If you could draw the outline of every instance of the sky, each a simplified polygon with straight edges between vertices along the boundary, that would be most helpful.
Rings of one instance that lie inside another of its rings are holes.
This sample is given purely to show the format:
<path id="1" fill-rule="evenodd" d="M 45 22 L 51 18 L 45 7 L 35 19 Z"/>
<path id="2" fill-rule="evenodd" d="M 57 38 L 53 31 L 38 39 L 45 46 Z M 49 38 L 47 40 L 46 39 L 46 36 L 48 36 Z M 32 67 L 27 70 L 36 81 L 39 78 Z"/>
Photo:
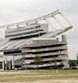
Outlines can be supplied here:
<path id="1" fill-rule="evenodd" d="M 76 58 L 78 51 L 78 44 L 77 46 L 78 40 L 78 0 L 0 0 L 0 26 L 2 25 L 11 24 L 9 23 L 14 23 L 22 21 L 26 21 L 26 20 L 41 16 L 56 10 L 58 9 L 62 11 L 66 17 L 70 20 L 73 26 L 73 30 L 72 28 L 69 32 L 68 30 L 67 36 L 68 46 L 69 58 L 72 59 L 76 59 Z M 3 31 L 4 30 L 0 29 L 0 38 L 4 37 L 3 36 Z"/>

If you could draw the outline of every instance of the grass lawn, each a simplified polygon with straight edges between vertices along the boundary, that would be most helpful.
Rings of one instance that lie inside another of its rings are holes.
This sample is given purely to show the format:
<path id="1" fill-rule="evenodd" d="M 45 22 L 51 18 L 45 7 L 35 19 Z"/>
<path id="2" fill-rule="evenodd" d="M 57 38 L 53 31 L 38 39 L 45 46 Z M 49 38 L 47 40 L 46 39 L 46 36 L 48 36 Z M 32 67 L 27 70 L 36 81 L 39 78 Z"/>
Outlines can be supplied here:
<path id="1" fill-rule="evenodd" d="M 28 70 L 24 71 L 10 71 L 0 72 L 0 81 L 1 83 L 4 82 L 9 83 L 10 81 L 10 83 L 14 82 L 12 83 L 16 82 L 20 83 L 19 82 L 21 83 L 24 82 L 28 83 L 26 82 L 30 82 L 33 83 L 31 82 L 35 83 L 35 81 L 39 81 L 43 80 L 47 81 L 48 80 L 67 80 L 74 79 L 74 82 L 76 79 L 77 83 L 78 83 L 78 70 L 60 70 L 57 72 L 54 70 L 33 70 L 29 71 L 31 70 Z M 51 82 L 54 83 L 60 83 L 58 82 Z M 47 83 L 49 83 L 48 81 Z M 71 83 L 73 83 L 72 81 Z"/>

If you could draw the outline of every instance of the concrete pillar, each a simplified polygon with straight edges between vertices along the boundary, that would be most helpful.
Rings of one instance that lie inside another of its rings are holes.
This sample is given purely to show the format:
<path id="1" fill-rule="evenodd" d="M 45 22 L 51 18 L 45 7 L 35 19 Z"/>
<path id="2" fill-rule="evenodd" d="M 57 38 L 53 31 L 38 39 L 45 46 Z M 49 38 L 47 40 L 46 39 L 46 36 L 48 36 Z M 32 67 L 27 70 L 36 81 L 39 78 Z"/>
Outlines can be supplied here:
<path id="1" fill-rule="evenodd" d="M 4 70 L 4 59 L 2 62 L 2 70 Z"/>
<path id="2" fill-rule="evenodd" d="M 67 35 L 62 35 L 62 41 L 67 41 L 66 36 Z"/>
<path id="3" fill-rule="evenodd" d="M 57 39 L 56 37 L 57 43 L 59 41 L 58 37 Z"/>
<path id="4" fill-rule="evenodd" d="M 14 64 L 15 59 L 15 55 L 13 55 L 12 64 L 12 69 L 15 69 L 15 62 Z"/>

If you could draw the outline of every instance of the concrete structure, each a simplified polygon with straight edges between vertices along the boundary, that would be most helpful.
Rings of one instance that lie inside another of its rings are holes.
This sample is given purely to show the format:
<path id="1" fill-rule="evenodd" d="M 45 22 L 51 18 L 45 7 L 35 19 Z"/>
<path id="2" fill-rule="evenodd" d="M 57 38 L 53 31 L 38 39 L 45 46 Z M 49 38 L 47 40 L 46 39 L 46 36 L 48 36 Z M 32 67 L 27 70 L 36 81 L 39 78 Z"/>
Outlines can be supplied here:
<path id="1" fill-rule="evenodd" d="M 39 69 L 53 69 L 58 68 L 56 69 L 61 68 L 67 68 L 68 66 L 68 57 L 67 46 L 67 42 L 64 35 L 63 36 L 63 37 L 61 41 L 57 41 L 56 39 L 48 38 L 41 39 L 43 38 L 32 39 L 32 44 L 24 46 L 23 45 L 22 52 L 22 62 L 23 60 L 22 65 L 23 68 L 32 69 L 38 68 Z"/>
<path id="2" fill-rule="evenodd" d="M 55 11 L 51 13 L 38 18 L 36 18 L 32 20 L 22 22 L 14 24 L 7 25 L 3 26 L 0 27 L 2 28 L 6 28 L 5 33 L 5 39 L 0 41 L 0 51 L 3 52 L 6 57 L 9 56 L 13 56 L 12 63 L 11 62 L 12 66 L 11 68 L 13 69 L 16 68 L 21 68 L 19 67 L 26 69 L 37 69 L 35 68 L 41 69 L 58 68 L 67 68 L 68 66 L 68 58 L 67 45 L 66 36 L 64 35 L 62 36 L 62 34 L 72 28 L 72 25 L 70 23 L 62 13 L 57 10 L 58 11 Z M 51 26 L 52 30 L 50 32 L 49 29 L 48 18 L 51 18 L 52 20 L 52 22 L 54 26 Z M 56 18 L 60 15 L 63 20 L 60 21 Z M 42 23 L 38 22 L 41 20 L 44 20 L 48 23 Z M 59 35 L 61 35 L 63 40 L 59 41 Z M 61 22 L 66 21 L 63 23 Z M 16 60 L 17 55 L 18 57 Z M 5 66 L 4 68 L 6 69 Z M 4 60 L 3 62 L 5 62 Z M 9 65 L 9 62 L 8 63 Z M 10 70 L 10 67 L 9 68 Z"/>

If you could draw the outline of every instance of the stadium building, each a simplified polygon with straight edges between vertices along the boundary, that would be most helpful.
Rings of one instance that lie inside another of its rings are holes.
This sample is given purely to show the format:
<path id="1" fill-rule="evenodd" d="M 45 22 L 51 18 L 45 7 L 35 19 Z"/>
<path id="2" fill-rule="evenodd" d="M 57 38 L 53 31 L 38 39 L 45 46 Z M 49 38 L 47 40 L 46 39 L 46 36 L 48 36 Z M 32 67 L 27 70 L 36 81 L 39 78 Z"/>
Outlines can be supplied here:
<path id="1" fill-rule="evenodd" d="M 65 16 L 60 12 L 58 10 L 46 15 L 45 15 L 41 17 L 35 18 L 35 19 L 22 22 L 14 24 L 7 25 L 3 26 L 0 27 L 2 28 L 6 28 L 5 33 L 5 38 L 4 40 L 0 40 L 0 51 L 3 52 L 3 58 L 1 62 L 1 68 L 5 69 L 37 69 L 54 69 L 59 68 L 63 69 L 64 68 L 68 68 L 68 59 L 67 42 L 65 34 L 62 34 L 72 28 L 72 26 Z M 7 56 L 11 56 L 13 57 L 12 60 L 11 58 L 12 62 L 7 62 L 5 57 L 9 57 Z M 50 23 L 49 25 L 49 18 L 51 18 L 52 23 Z M 43 20 L 47 22 L 48 23 L 42 23 Z M 50 32 L 49 27 L 53 29 Z M 60 41 L 59 35 L 61 36 L 61 40 Z M 6 65 L 6 64 L 8 64 L 7 66 L 10 66 L 7 68 Z M 58 17 L 60 17 L 61 20 L 60 21 Z M 52 26 L 50 26 L 50 24 L 54 25 Z"/>

